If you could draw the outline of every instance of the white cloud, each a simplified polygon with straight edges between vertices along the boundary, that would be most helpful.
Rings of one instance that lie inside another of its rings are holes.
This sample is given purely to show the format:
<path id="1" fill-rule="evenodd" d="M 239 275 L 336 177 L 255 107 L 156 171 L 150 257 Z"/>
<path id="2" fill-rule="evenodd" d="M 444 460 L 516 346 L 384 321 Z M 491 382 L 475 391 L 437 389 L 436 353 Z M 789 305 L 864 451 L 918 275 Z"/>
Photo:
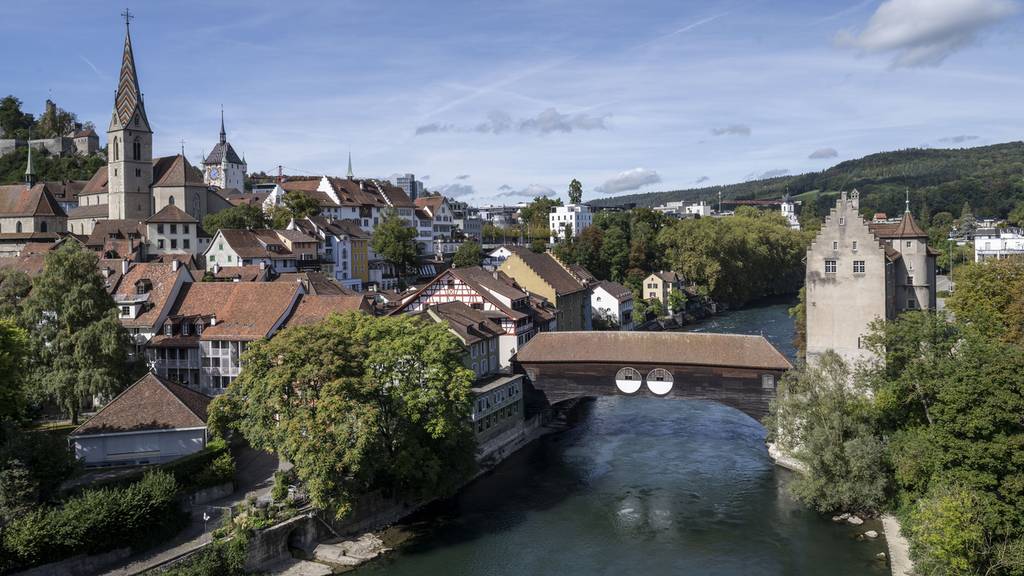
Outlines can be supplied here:
<path id="1" fill-rule="evenodd" d="M 814 151 L 807 157 L 810 159 L 821 159 L 834 158 L 838 156 L 838 152 L 833 148 L 828 147 L 824 148 L 821 148 Z"/>
<path id="2" fill-rule="evenodd" d="M 854 48 L 869 53 L 893 53 L 892 66 L 900 67 L 937 66 L 952 54 L 975 41 L 982 30 L 1017 12 L 1019 5 L 1013 0 L 887 0 L 880 5 L 861 32 L 845 30 L 836 35 L 839 46 Z"/>
<path id="3" fill-rule="evenodd" d="M 751 132 L 751 128 L 747 125 L 743 124 L 733 124 L 728 126 L 713 128 L 710 132 L 715 136 L 731 135 L 746 136 L 750 136 Z"/>
<path id="4" fill-rule="evenodd" d="M 499 190 L 505 189 L 506 191 L 498 195 L 502 197 L 514 197 L 533 198 L 539 196 L 554 196 L 558 195 L 555 191 L 548 187 L 536 184 L 531 184 L 523 189 L 514 190 L 504 184 Z"/>
<path id="5" fill-rule="evenodd" d="M 660 176 L 656 171 L 638 167 L 621 172 L 594 189 L 598 192 L 608 194 L 636 190 L 647 185 L 661 182 L 662 180 Z"/>
<path id="6" fill-rule="evenodd" d="M 466 196 L 474 195 L 476 192 L 472 185 L 457 183 L 444 185 L 437 188 L 437 191 L 446 197 L 455 198 Z"/>
<path id="7" fill-rule="evenodd" d="M 495 134 L 501 134 L 513 131 L 526 134 L 548 134 L 556 132 L 569 133 L 579 130 L 586 131 L 607 129 L 606 121 L 607 115 L 596 116 L 584 113 L 570 114 L 559 113 L 556 108 L 548 108 L 536 115 L 515 119 L 506 112 L 498 110 L 489 113 L 486 120 L 471 127 L 457 124 L 435 122 L 417 127 L 415 131 L 415 136 L 448 132 L 466 133 L 471 132 Z"/>

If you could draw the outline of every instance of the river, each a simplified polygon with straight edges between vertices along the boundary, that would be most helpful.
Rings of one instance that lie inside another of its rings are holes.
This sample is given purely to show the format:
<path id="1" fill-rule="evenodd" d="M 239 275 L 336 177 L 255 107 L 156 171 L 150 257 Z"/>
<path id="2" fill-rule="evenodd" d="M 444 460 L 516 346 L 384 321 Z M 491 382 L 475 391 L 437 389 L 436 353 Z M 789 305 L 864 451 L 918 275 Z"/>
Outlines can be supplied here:
<path id="1" fill-rule="evenodd" d="M 871 524 L 856 528 L 830 522 L 793 501 L 786 488 L 793 474 L 776 466 L 768 459 L 761 425 L 738 411 L 715 403 L 647 398 L 607 397 L 585 405 L 575 429 L 541 439 L 517 453 L 455 497 L 428 508 L 401 527 L 415 535 L 397 551 L 358 570 L 360 576 L 548 575 L 569 576 L 602 574 L 631 575 L 885 575 L 889 569 L 873 556 L 885 550 L 884 541 L 857 541 L 856 534 L 878 526 Z M 783 302 L 728 313 L 687 329 L 705 331 L 763 334 L 791 358 L 793 325 Z"/>

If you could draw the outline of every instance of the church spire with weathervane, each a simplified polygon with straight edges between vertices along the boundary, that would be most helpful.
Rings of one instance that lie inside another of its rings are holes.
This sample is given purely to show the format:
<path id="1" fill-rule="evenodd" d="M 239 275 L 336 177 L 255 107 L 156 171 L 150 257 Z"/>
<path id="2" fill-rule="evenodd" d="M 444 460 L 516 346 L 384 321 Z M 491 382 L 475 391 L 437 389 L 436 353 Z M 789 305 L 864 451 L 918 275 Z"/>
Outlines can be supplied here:
<path id="1" fill-rule="evenodd" d="M 28 147 L 27 167 L 25 173 L 25 183 L 28 188 L 30 188 L 34 186 L 36 182 L 36 177 L 34 173 L 32 158 L 32 148 L 31 143 Z"/>
<path id="2" fill-rule="evenodd" d="M 219 141 L 222 145 L 226 143 L 226 134 L 224 118 L 224 109 L 222 104 L 221 106 L 221 126 L 219 136 Z"/>
<path id="3" fill-rule="evenodd" d="M 350 152 L 349 150 L 348 157 L 347 179 L 352 180 L 354 179 L 354 174 L 352 166 L 351 150 Z"/>

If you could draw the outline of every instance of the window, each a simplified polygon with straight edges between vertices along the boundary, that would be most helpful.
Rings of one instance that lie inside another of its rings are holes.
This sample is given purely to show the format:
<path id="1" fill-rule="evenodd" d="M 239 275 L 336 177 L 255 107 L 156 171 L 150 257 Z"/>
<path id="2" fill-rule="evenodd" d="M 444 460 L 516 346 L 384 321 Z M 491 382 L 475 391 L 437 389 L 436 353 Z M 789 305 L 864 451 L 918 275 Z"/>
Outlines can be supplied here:
<path id="1" fill-rule="evenodd" d="M 211 254 L 212 255 L 209 255 L 208 259 L 210 262 L 214 262 L 215 260 L 215 256 Z"/>
<path id="2" fill-rule="evenodd" d="M 832 243 L 832 247 L 833 251 L 837 251 L 839 249 L 839 245 L 838 241 L 833 241 Z"/>
<path id="3" fill-rule="evenodd" d="M 177 225 L 175 224 L 170 224 L 170 233 L 172 234 L 176 234 L 177 232 Z"/>
<path id="4" fill-rule="evenodd" d="M 121 316 L 130 316 L 130 310 L 129 306 L 121 306 Z"/>
<path id="5" fill-rule="evenodd" d="M 774 375 L 770 374 L 764 374 L 761 376 L 762 386 L 763 389 L 774 389 L 775 383 L 775 379 Z"/>
<path id="6" fill-rule="evenodd" d="M 914 283 L 914 278 L 912 275 L 908 275 L 907 278 L 907 284 L 909 285 L 913 285 Z"/>
<path id="7" fill-rule="evenodd" d="M 845 217 L 840 217 L 839 221 L 839 225 L 845 225 Z"/>
<path id="8" fill-rule="evenodd" d="M 141 177 L 141 169 L 136 168 L 135 173 L 136 171 L 136 177 Z"/>
<path id="9" fill-rule="evenodd" d="M 906 308 L 909 309 L 915 309 L 916 307 L 916 301 L 912 298 L 907 300 L 907 304 Z"/>
<path id="10" fill-rule="evenodd" d="M 863 347 L 863 338 L 862 336 L 858 336 L 857 343 L 857 347 L 858 349 L 862 349 Z"/>
<path id="11" fill-rule="evenodd" d="M 853 263 L 853 272 L 856 274 L 861 274 L 865 272 L 865 261 L 858 261 L 854 260 Z"/>
<path id="12" fill-rule="evenodd" d="M 167 336 L 172 336 L 173 334 L 173 325 L 169 322 L 164 325 L 164 335 Z"/>
<path id="13" fill-rule="evenodd" d="M 189 225 L 187 224 L 183 224 L 182 228 L 182 232 L 186 234 L 188 234 L 190 231 Z"/>
<path id="14" fill-rule="evenodd" d="M 164 247 L 164 240 L 162 239 L 158 239 L 157 243 L 158 247 L 158 249 L 163 249 Z"/>
<path id="15" fill-rule="evenodd" d="M 190 329 L 188 324 L 187 323 L 183 323 L 181 327 L 181 331 L 183 336 L 187 336 L 190 335 Z"/>
<path id="16" fill-rule="evenodd" d="M 228 254 L 226 258 L 227 262 L 232 262 L 233 260 L 233 259 L 232 255 Z"/>
<path id="17" fill-rule="evenodd" d="M 194 326 L 195 332 L 196 335 L 200 335 L 202 334 L 203 326 L 201 322 L 197 321 Z"/>
<path id="18" fill-rule="evenodd" d="M 190 249 L 190 240 L 187 238 L 186 238 L 182 240 L 184 250 L 185 249 Z"/>
<path id="19" fill-rule="evenodd" d="M 21 233 L 22 231 L 22 224 L 19 220 L 16 224 L 16 233 Z"/>
<path id="20" fill-rule="evenodd" d="M 177 239 L 172 238 L 171 240 L 170 238 L 170 245 L 171 249 L 176 249 L 177 247 Z"/>
<path id="21" fill-rule="evenodd" d="M 832 274 L 836 273 L 837 269 L 837 261 L 834 259 L 825 259 L 825 274 Z"/>
<path id="22" fill-rule="evenodd" d="M 133 143 L 133 160 L 137 161 L 141 159 L 141 143 L 137 137 Z M 138 121 L 136 118 L 136 124 Z"/>
<path id="23" fill-rule="evenodd" d="M 157 224 L 157 233 L 162 234 L 164 233 L 164 229 L 163 224 Z"/>
<path id="24" fill-rule="evenodd" d="M 906 247 L 908 248 L 912 246 L 912 241 L 908 241 L 910 240 L 906 241 Z"/>
<path id="25" fill-rule="evenodd" d="M 857 251 L 858 249 L 858 241 L 853 241 L 852 244 L 852 249 L 853 251 Z"/>

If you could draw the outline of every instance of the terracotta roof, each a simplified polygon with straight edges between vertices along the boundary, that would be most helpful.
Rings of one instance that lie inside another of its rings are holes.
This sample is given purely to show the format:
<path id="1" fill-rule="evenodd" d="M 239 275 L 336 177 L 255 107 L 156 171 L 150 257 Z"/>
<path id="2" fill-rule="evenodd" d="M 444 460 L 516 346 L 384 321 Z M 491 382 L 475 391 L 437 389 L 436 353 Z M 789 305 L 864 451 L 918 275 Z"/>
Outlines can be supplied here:
<path id="1" fill-rule="evenodd" d="M 246 265 L 244 266 L 222 267 L 215 273 L 211 270 L 206 270 L 214 274 L 214 278 L 229 280 L 237 280 L 241 282 L 253 282 L 265 280 L 268 273 L 267 268 L 262 268 L 258 265 Z"/>
<path id="2" fill-rule="evenodd" d="M 594 288 L 600 287 L 610 295 L 620 301 L 634 298 L 633 297 L 631 290 L 623 285 L 616 282 L 606 280 L 604 281 L 600 281 L 593 285 Z"/>
<path id="3" fill-rule="evenodd" d="M 356 311 L 366 313 L 372 313 L 372 307 L 366 295 L 357 294 L 351 295 L 316 295 L 306 294 L 301 296 L 299 302 L 296 306 L 294 311 L 287 321 L 285 326 L 299 326 L 317 323 L 323 320 L 332 313 L 337 313 L 341 314 Z"/>
<path id="4" fill-rule="evenodd" d="M 511 247 L 513 257 L 518 257 L 559 295 L 575 293 L 586 289 L 584 285 L 568 271 L 551 255 L 547 253 L 537 253 L 522 247 Z M 502 268 L 506 267 L 507 262 L 502 264 Z"/>
<path id="5" fill-rule="evenodd" d="M 0 257 L 0 268 L 16 270 L 20 271 L 33 278 L 42 273 L 45 267 L 45 254 L 30 254 L 13 257 Z"/>
<path id="6" fill-rule="evenodd" d="M 98 137 L 97 133 L 91 128 L 80 130 L 73 135 L 74 138 L 88 137 L 89 136 Z"/>
<path id="7" fill-rule="evenodd" d="M 206 187 L 201 171 L 190 164 L 184 156 L 178 155 L 153 159 L 153 187 L 170 187 L 197 186 Z"/>
<path id="8" fill-rule="evenodd" d="M 439 195 L 435 196 L 431 195 L 432 196 L 422 196 L 415 199 L 415 205 L 419 208 L 425 208 L 429 210 L 431 215 L 436 215 L 440 210 L 445 200 L 444 196 Z"/>
<path id="9" fill-rule="evenodd" d="M 895 238 L 927 238 L 927 234 L 917 225 L 911 213 L 905 212 L 900 222 L 896 223 L 880 222 L 868 222 L 868 229 L 878 238 L 882 239 Z"/>
<path id="10" fill-rule="evenodd" d="M 198 392 L 160 377 L 152 373 L 148 373 L 122 392 L 92 417 L 72 432 L 72 437 L 125 432 L 180 429 L 205 427 L 207 418 L 207 408 L 211 398 Z"/>
<path id="11" fill-rule="evenodd" d="M 122 240 L 127 239 L 136 239 L 140 240 L 145 237 L 145 230 L 141 223 L 137 221 L 120 219 L 104 219 L 96 222 L 92 232 L 85 243 L 89 248 L 98 249 L 104 247 L 110 239 Z"/>
<path id="12" fill-rule="evenodd" d="M 104 193 L 108 191 L 108 170 L 106 164 L 97 169 L 93 176 L 87 182 L 82 190 L 78 196 Z"/>
<path id="13" fill-rule="evenodd" d="M 281 273 L 273 280 L 276 282 L 301 282 L 307 293 L 314 295 L 354 295 L 358 292 L 346 288 L 322 272 L 309 271 L 311 272 Z"/>
<path id="14" fill-rule="evenodd" d="M 477 286 L 494 292 L 511 300 L 517 300 L 527 298 L 527 293 L 513 285 L 511 278 L 503 272 L 490 272 L 478 266 L 454 268 L 450 270 L 459 278 L 468 284 Z"/>
<path id="15" fill-rule="evenodd" d="M 329 235 L 338 236 L 348 236 L 354 239 L 369 239 L 370 235 L 361 228 L 358 221 L 350 219 L 328 219 L 322 216 L 315 216 L 302 219 L 294 220 L 295 226 L 304 233 L 312 237 L 316 236 L 316 228 Z"/>
<path id="16" fill-rule="evenodd" d="M 902 255 L 899 251 L 888 245 L 883 246 L 887 260 L 894 262 L 902 258 Z"/>
<path id="17" fill-rule="evenodd" d="M 112 292 L 117 286 L 122 275 L 122 260 L 117 258 L 108 259 L 102 258 L 97 261 L 97 269 L 104 279 L 105 287 L 108 293 Z"/>
<path id="18" fill-rule="evenodd" d="M 105 219 L 109 214 L 109 209 L 107 204 L 96 204 L 86 206 L 80 205 L 74 208 L 69 212 L 68 217 L 70 219 L 77 219 L 96 218 Z"/>
<path id="19" fill-rule="evenodd" d="M 0 186 L 0 217 L 28 217 L 47 216 L 66 217 L 65 213 L 47 188 L 46 183 L 38 183 L 30 188 L 23 184 Z"/>
<path id="20" fill-rule="evenodd" d="M 657 277 L 663 281 L 669 283 L 675 283 L 680 280 L 680 276 L 673 271 L 659 271 L 652 274 Z"/>
<path id="21" fill-rule="evenodd" d="M 540 332 L 517 352 L 516 360 L 523 363 L 578 363 L 651 364 L 715 366 L 756 369 L 787 370 L 792 368 L 790 362 L 762 336 L 687 332 L 631 332 L 599 331 L 570 332 Z"/>
<path id="22" fill-rule="evenodd" d="M 424 315 L 429 317 L 433 320 L 446 322 L 448 326 L 460 339 L 464 344 L 469 345 L 500 336 L 504 334 L 500 326 L 481 311 L 472 308 L 461 302 L 457 301 L 433 305 L 424 310 Z"/>
<path id="23" fill-rule="evenodd" d="M 228 202 L 235 206 L 246 205 L 261 205 L 266 200 L 270 193 L 262 191 L 246 193 L 236 192 L 231 192 L 231 190 L 224 190 L 220 193 Z"/>
<path id="24" fill-rule="evenodd" d="M 219 232 L 232 249 L 242 258 L 268 258 L 272 259 L 293 258 L 294 254 L 279 235 L 286 236 L 286 231 L 281 231 L 266 229 L 247 230 L 231 229 L 221 229 Z M 299 235 L 294 238 L 292 242 L 315 242 L 315 239 L 311 238 L 300 232 L 294 232 Z M 268 246 L 274 246 L 274 249 L 268 249 Z"/>
<path id="25" fill-rule="evenodd" d="M 77 181 L 49 181 L 43 183 L 46 188 L 58 202 L 73 202 L 77 203 L 79 195 L 89 181 L 79 180 Z"/>
<path id="26" fill-rule="evenodd" d="M 179 275 L 190 274 L 184 265 L 175 271 L 171 263 L 153 262 L 155 263 L 132 263 L 127 273 L 121 276 L 112 293 L 115 302 L 129 301 L 139 297 L 146 297 L 141 314 L 133 319 L 121 319 L 122 326 L 131 327 L 154 327 L 166 305 Z M 146 293 L 139 294 L 139 286 L 145 286 Z"/>
<path id="27" fill-rule="evenodd" d="M 193 217 L 174 205 L 169 204 L 145 221 L 148 223 L 198 223 L 198 220 Z"/>
<path id="28" fill-rule="evenodd" d="M 170 316 L 212 316 L 216 318 L 216 323 L 203 331 L 202 340 L 255 340 L 269 336 L 277 323 L 291 311 L 293 302 L 301 290 L 296 283 L 240 282 L 198 282 L 185 285 L 171 310 Z"/>

